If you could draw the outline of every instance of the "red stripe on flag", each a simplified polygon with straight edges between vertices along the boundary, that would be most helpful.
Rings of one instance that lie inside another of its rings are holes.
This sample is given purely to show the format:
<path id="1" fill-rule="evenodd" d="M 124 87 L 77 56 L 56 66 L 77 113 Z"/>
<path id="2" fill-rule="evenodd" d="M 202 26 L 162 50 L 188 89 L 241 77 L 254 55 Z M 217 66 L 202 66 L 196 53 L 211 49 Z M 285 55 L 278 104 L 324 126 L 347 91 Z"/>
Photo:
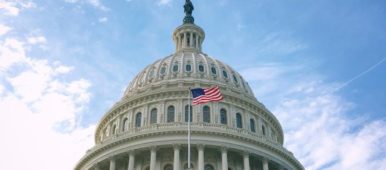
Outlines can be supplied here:
<path id="1" fill-rule="evenodd" d="M 193 99 L 192 104 L 193 105 L 201 104 L 213 101 L 221 101 L 223 98 L 222 94 L 221 94 L 218 86 L 214 86 L 216 87 L 207 88 L 209 89 L 204 89 L 205 95 L 202 95 L 197 97 Z"/>

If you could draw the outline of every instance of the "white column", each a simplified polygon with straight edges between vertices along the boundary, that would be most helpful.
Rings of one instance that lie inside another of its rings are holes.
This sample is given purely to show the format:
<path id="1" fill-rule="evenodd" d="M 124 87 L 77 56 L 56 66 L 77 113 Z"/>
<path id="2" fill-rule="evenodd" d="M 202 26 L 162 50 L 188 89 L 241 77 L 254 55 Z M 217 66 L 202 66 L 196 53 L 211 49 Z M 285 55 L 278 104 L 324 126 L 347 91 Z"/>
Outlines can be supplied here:
<path id="1" fill-rule="evenodd" d="M 173 169 L 175 170 L 179 170 L 180 168 L 180 146 L 178 145 L 174 145 L 174 158 Z"/>
<path id="2" fill-rule="evenodd" d="M 267 159 L 263 159 L 263 170 L 269 170 L 268 161 Z"/>
<path id="3" fill-rule="evenodd" d="M 222 158 L 222 170 L 228 170 L 228 163 L 227 156 L 227 152 L 226 148 L 222 148 L 221 150 Z"/>
<path id="4" fill-rule="evenodd" d="M 249 155 L 249 153 L 245 153 L 243 154 L 243 158 L 244 162 L 243 160 L 244 164 L 244 170 L 250 170 Z"/>
<path id="5" fill-rule="evenodd" d="M 155 170 L 156 162 L 156 148 L 154 147 L 152 147 L 151 150 L 150 165 L 150 170 Z"/>
<path id="6" fill-rule="evenodd" d="M 190 47 L 193 47 L 193 32 L 190 32 L 190 40 L 189 38 L 190 42 Z"/>
<path id="7" fill-rule="evenodd" d="M 129 155 L 128 170 L 134 170 L 135 158 L 135 156 L 133 152 L 130 152 Z"/>
<path id="8" fill-rule="evenodd" d="M 187 36 L 186 38 L 187 35 L 185 31 L 183 39 L 183 48 L 186 48 L 187 46 Z"/>
<path id="9" fill-rule="evenodd" d="M 204 170 L 204 146 L 202 145 L 198 145 L 198 170 Z"/>
<path id="10" fill-rule="evenodd" d="M 111 158 L 110 161 L 110 166 L 109 170 L 115 170 L 116 166 L 116 162 L 115 158 Z"/>

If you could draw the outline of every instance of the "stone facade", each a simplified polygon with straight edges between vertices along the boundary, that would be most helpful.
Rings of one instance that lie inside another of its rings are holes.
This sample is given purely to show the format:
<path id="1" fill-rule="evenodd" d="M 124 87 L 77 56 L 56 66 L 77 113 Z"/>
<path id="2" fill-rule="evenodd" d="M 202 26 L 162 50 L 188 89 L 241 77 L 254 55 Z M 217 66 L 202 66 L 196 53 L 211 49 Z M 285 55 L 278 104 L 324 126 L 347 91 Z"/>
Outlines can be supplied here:
<path id="1" fill-rule="evenodd" d="M 187 133 L 188 127 L 187 118 L 190 107 L 192 108 L 191 137 L 192 150 L 191 163 L 194 170 L 303 170 L 304 168 L 291 153 L 283 147 L 284 136 L 281 125 L 272 113 L 268 110 L 255 98 L 251 89 L 242 76 L 229 66 L 209 56 L 201 51 L 202 43 L 205 37 L 204 31 L 195 24 L 187 23 L 177 28 L 173 34 L 173 39 L 176 44 L 176 52 L 148 66 L 134 78 L 127 88 L 122 99 L 115 104 L 103 117 L 97 127 L 95 135 L 95 144 L 76 165 L 75 170 L 178 170 L 187 168 Z M 190 106 L 189 87 L 209 87 L 218 85 L 225 99 L 220 102 L 210 103 L 194 106 Z"/>

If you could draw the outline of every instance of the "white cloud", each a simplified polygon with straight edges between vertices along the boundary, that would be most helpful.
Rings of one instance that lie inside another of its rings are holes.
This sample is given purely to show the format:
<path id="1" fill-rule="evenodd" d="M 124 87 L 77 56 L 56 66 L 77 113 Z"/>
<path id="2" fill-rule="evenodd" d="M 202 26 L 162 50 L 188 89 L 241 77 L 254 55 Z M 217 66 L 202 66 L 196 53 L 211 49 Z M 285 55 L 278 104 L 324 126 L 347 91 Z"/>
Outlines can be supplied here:
<path id="1" fill-rule="evenodd" d="M 172 0 L 159 0 L 159 4 L 162 5 L 170 4 Z"/>
<path id="2" fill-rule="evenodd" d="M 30 37 L 27 39 L 29 44 L 33 44 L 31 45 L 38 44 L 42 44 L 46 43 L 46 38 L 43 36 L 33 36 L 35 37 Z"/>
<path id="3" fill-rule="evenodd" d="M 261 98 L 271 98 L 273 111 L 283 125 L 285 132 L 285 145 L 300 160 L 307 170 L 314 170 L 327 169 L 331 170 L 352 169 L 385 169 L 386 165 L 386 156 L 384 153 L 386 149 L 386 122 L 379 120 L 371 120 L 365 117 L 365 113 L 353 113 L 356 104 L 351 103 L 334 92 L 339 83 L 325 83 L 321 77 L 315 75 L 304 77 L 302 76 L 313 74 L 296 67 L 285 67 L 279 64 L 267 66 L 269 69 L 258 67 L 245 70 L 243 74 L 248 76 L 247 80 L 251 80 L 249 84 L 258 84 L 255 89 Z M 274 93 L 270 91 L 264 92 L 265 88 L 257 87 L 266 82 L 271 86 L 270 89 L 277 89 Z M 268 72 L 270 76 L 260 75 Z M 308 72 L 305 74 L 301 72 Z"/>
<path id="4" fill-rule="evenodd" d="M 36 4 L 30 1 L 22 0 L 1 0 L 0 3 L 0 11 L 4 11 L 4 14 L 10 16 L 17 16 L 22 9 L 32 8 L 36 7 Z"/>
<path id="5" fill-rule="evenodd" d="M 11 30 L 11 28 L 5 25 L 0 24 L 0 36 L 1 36 L 5 34 Z"/>
<path id="6" fill-rule="evenodd" d="M 106 17 L 102 17 L 97 20 L 101 23 L 103 23 L 108 21 L 108 18 Z"/>
<path id="7" fill-rule="evenodd" d="M 273 32 L 268 34 L 264 36 L 260 42 L 258 44 L 256 51 L 261 54 L 272 55 L 287 55 L 298 51 L 306 48 L 307 46 L 308 45 L 303 42 L 295 39 L 288 33 Z"/>
<path id="8" fill-rule="evenodd" d="M 92 6 L 103 11 L 107 11 L 110 9 L 108 8 L 102 4 L 103 3 L 99 0 L 65 0 L 65 2 L 70 3 L 74 3 L 87 4 Z"/>
<path id="9" fill-rule="evenodd" d="M 22 62 L 25 60 L 25 51 L 23 47 L 23 42 L 18 41 L 14 39 L 7 39 L 3 41 L 0 41 L 0 71 L 3 72 L 4 72 L 10 68 L 8 67 L 10 67 L 17 63 Z"/>
<path id="10" fill-rule="evenodd" d="M 1 1 L 0 4 L 0 9 L 5 11 L 6 16 L 7 15 L 16 16 L 19 14 L 20 9 L 16 7 L 16 3 L 14 2 Z"/>
<path id="11" fill-rule="evenodd" d="M 40 169 L 44 170 L 53 169 L 64 170 L 73 169 L 76 163 L 86 150 L 93 145 L 93 135 L 95 125 L 91 125 L 84 127 L 79 124 L 80 115 L 87 105 L 90 99 L 91 95 L 89 91 L 90 83 L 84 79 L 71 80 L 67 81 L 61 78 L 62 75 L 71 73 L 73 67 L 64 66 L 58 62 L 50 62 L 46 60 L 32 58 L 27 56 L 25 44 L 32 43 L 30 39 L 25 42 L 15 39 L 8 38 L 0 42 L 0 112 L 2 116 L 0 120 L 0 132 L 4 138 L 0 142 L 0 158 L 4 163 L 0 164 L 0 169 Z M 43 38 L 36 38 L 33 42 L 41 42 Z"/>

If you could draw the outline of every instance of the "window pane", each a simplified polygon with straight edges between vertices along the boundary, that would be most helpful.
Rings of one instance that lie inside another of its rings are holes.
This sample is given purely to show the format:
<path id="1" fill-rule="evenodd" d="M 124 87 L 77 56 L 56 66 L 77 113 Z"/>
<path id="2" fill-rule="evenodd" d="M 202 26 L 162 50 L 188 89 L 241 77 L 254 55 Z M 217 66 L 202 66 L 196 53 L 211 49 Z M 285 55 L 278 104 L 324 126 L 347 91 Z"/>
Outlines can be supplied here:
<path id="1" fill-rule="evenodd" d="M 212 74 L 217 74 L 216 68 L 215 67 L 211 67 Z"/>
<path id="2" fill-rule="evenodd" d="M 167 122 L 174 122 L 175 112 L 174 106 L 169 106 L 167 110 Z"/>
<path id="3" fill-rule="evenodd" d="M 151 110 L 150 121 L 151 124 L 157 123 L 157 109 L 155 108 Z"/>
<path id="4" fill-rule="evenodd" d="M 128 120 L 126 117 L 123 122 L 123 124 L 122 131 L 126 131 L 127 129 L 128 124 Z"/>
<path id="5" fill-rule="evenodd" d="M 141 112 L 138 112 L 136 116 L 135 126 L 138 127 L 142 126 L 141 125 Z"/>
<path id="6" fill-rule="evenodd" d="M 160 72 L 161 74 L 165 74 L 166 70 L 166 67 L 162 67 Z"/>
<path id="7" fill-rule="evenodd" d="M 250 128 L 252 132 L 256 132 L 255 126 L 255 122 L 254 119 L 250 119 Z"/>
<path id="8" fill-rule="evenodd" d="M 228 78 L 227 72 L 224 70 L 223 71 L 223 76 L 226 78 Z"/>
<path id="9" fill-rule="evenodd" d="M 199 65 L 199 70 L 200 72 L 204 72 L 204 66 L 203 65 Z"/>
<path id="10" fill-rule="evenodd" d="M 220 112 L 220 120 L 221 124 L 227 124 L 227 113 L 225 109 L 221 109 Z"/>
<path id="11" fill-rule="evenodd" d="M 242 117 L 240 113 L 238 113 L 237 112 L 236 117 L 237 128 L 242 128 Z"/>
<path id="12" fill-rule="evenodd" d="M 177 72 L 178 70 L 178 65 L 177 64 L 173 66 L 173 72 Z"/>
<path id="13" fill-rule="evenodd" d="M 210 110 L 209 106 L 204 106 L 203 109 L 203 121 L 207 123 L 210 123 Z"/>
<path id="14" fill-rule="evenodd" d="M 262 132 L 264 136 L 266 134 L 265 127 L 266 126 L 262 125 Z"/>
<path id="15" fill-rule="evenodd" d="M 189 72 L 191 71 L 191 65 L 189 64 L 187 65 L 186 66 L 186 71 Z"/>
<path id="16" fill-rule="evenodd" d="M 238 83 L 238 79 L 237 78 L 234 74 L 233 76 L 234 82 L 237 83 Z"/>

